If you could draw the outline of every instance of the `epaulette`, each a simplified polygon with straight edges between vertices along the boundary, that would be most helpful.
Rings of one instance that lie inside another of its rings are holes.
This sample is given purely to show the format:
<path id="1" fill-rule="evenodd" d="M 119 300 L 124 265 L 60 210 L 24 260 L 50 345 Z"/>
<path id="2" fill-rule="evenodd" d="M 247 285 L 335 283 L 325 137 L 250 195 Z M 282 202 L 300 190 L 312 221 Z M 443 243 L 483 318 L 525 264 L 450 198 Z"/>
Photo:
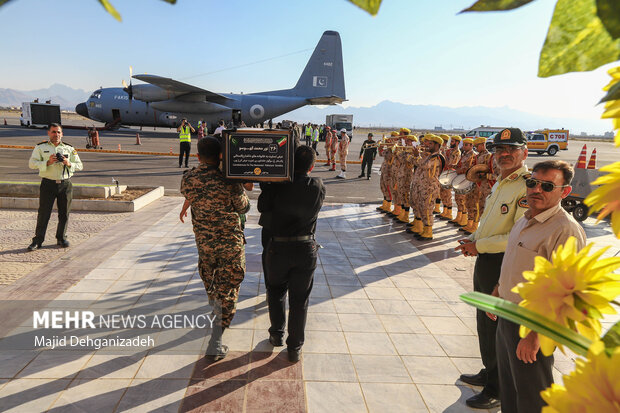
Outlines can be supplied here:
<path id="1" fill-rule="evenodd" d="M 74 146 L 69 143 L 63 141 L 62 143 L 65 145 L 73 147 Z"/>
<path id="2" fill-rule="evenodd" d="M 45 140 L 47 141 L 43 141 L 37 144 L 37 147 L 39 145 L 48 143 L 50 141 Z"/>
<path id="3" fill-rule="evenodd" d="M 522 175 L 523 179 L 526 180 L 530 178 L 531 178 L 532 174 L 530 173 L 524 173 L 526 174 Z"/>

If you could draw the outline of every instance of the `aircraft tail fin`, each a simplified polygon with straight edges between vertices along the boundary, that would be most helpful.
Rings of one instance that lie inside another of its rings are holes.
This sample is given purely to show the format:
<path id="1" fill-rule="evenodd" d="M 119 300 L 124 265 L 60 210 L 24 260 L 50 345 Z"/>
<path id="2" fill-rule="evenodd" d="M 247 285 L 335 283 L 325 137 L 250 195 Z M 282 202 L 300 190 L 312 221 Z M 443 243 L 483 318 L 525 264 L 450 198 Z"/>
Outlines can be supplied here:
<path id="1" fill-rule="evenodd" d="M 327 104 L 340 103 L 346 100 L 343 68 L 342 47 L 339 33 L 335 31 L 325 31 L 323 34 L 296 85 L 291 91 L 294 95 L 306 97 L 313 104 Z"/>

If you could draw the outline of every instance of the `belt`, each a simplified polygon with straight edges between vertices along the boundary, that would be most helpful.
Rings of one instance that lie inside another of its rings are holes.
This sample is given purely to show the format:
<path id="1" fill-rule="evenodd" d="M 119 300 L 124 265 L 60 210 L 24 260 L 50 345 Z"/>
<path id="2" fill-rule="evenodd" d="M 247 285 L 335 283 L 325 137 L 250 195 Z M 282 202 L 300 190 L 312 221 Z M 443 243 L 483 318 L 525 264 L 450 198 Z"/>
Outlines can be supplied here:
<path id="1" fill-rule="evenodd" d="M 71 180 L 68 178 L 69 179 L 53 180 L 47 178 L 43 178 L 41 179 L 47 181 L 58 184 Z"/>
<path id="2" fill-rule="evenodd" d="M 315 236 L 312 234 L 308 235 L 306 235 L 287 237 L 275 237 L 277 236 L 272 237 L 272 240 L 278 242 L 286 242 L 303 241 L 314 240 Z"/>

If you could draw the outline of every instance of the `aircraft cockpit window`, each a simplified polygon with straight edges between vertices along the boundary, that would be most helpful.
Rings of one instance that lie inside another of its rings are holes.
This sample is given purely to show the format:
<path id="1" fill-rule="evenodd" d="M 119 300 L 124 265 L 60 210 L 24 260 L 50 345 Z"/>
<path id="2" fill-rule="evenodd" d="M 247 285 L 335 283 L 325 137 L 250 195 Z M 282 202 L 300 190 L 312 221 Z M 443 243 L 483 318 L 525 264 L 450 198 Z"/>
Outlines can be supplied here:
<path id="1" fill-rule="evenodd" d="M 101 90 L 95 90 L 90 97 L 92 99 L 100 99 L 101 97 Z"/>

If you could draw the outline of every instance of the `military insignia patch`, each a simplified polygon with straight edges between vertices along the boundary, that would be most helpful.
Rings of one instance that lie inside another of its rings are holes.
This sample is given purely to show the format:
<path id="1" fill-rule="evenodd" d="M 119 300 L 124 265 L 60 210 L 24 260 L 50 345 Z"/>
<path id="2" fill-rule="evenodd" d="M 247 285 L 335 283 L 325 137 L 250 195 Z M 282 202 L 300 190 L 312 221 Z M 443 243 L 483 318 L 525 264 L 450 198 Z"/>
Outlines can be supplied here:
<path id="1" fill-rule="evenodd" d="M 500 139 L 503 140 L 509 140 L 511 137 L 511 133 L 509 129 L 505 129 L 501 134 Z"/>
<path id="2" fill-rule="evenodd" d="M 501 207 L 500 212 L 501 210 L 501 214 L 507 214 L 509 210 L 509 208 L 507 204 L 502 204 Z"/>
<path id="3" fill-rule="evenodd" d="M 526 197 L 523 197 L 518 200 L 518 206 L 522 208 L 529 208 Z"/>

